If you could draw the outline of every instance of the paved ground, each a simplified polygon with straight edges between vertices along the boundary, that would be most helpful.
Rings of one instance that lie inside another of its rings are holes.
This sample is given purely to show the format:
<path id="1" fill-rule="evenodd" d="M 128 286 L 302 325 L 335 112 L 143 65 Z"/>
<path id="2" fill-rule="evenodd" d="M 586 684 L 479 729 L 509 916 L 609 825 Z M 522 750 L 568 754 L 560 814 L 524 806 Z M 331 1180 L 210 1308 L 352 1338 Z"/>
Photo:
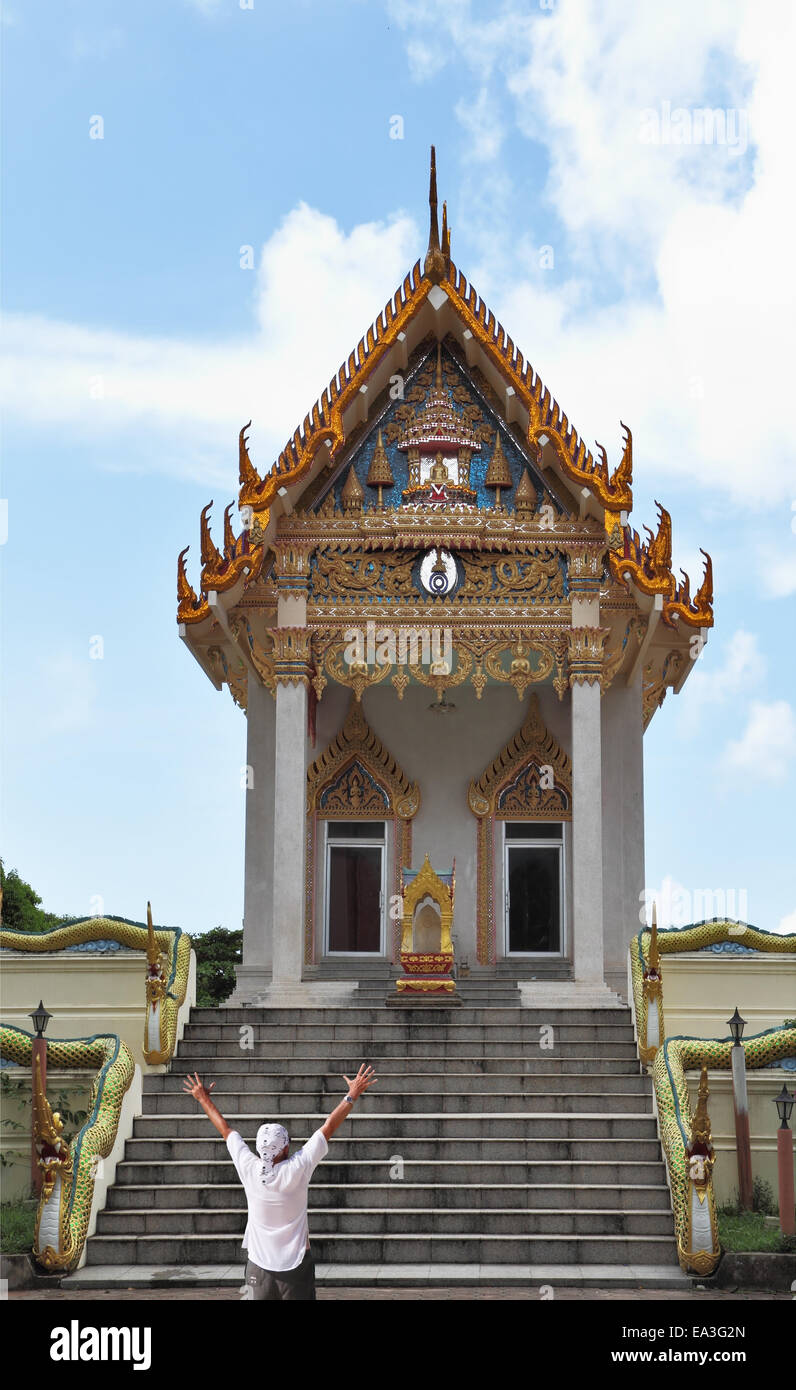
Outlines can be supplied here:
<path id="1" fill-rule="evenodd" d="M 336 1287 L 318 1290 L 318 1301 L 325 1301 L 474 1300 L 539 1301 L 538 1291 L 496 1287 L 464 1288 L 371 1289 Z M 761 1291 L 642 1289 L 607 1290 L 569 1288 L 556 1289 L 554 1301 L 685 1301 L 689 1302 L 792 1301 L 790 1293 L 772 1293 Z M 239 1301 L 238 1291 L 230 1288 L 162 1288 L 117 1290 L 106 1292 L 99 1290 L 35 1290 L 10 1292 L 9 1300 L 50 1301 L 187 1301 Z"/>

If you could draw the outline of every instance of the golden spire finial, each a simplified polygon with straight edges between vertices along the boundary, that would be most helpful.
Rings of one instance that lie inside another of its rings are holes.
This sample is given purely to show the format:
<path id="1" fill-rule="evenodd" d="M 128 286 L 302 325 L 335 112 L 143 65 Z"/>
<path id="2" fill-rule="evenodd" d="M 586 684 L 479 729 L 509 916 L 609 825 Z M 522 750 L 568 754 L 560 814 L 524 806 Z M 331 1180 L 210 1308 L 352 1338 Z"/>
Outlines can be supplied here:
<path id="1" fill-rule="evenodd" d="M 441 248 L 443 256 L 448 260 L 450 256 L 450 231 L 447 220 L 447 204 L 443 201 L 442 231 L 441 236 Z"/>
<path id="2" fill-rule="evenodd" d="M 424 274 L 436 284 L 445 277 L 447 270 L 447 262 L 446 255 L 440 245 L 438 217 L 438 205 L 435 148 L 432 144 L 431 150 L 429 201 L 430 215 L 429 238 L 428 247 L 424 263 Z M 447 229 L 447 215 L 444 209 L 444 237 L 449 240 Z"/>
<path id="3" fill-rule="evenodd" d="M 430 216 L 429 249 L 436 249 L 440 248 L 438 225 L 438 202 L 436 172 L 436 163 L 435 146 L 431 145 L 429 202 Z"/>
<path id="4" fill-rule="evenodd" d="M 657 927 L 657 912 L 656 903 L 653 901 L 652 910 L 652 916 L 650 940 L 648 958 L 649 968 L 659 972 L 659 957 Z"/>
<path id="5" fill-rule="evenodd" d="M 147 903 L 147 917 L 148 937 L 147 958 L 150 965 L 158 965 L 159 954 L 154 932 L 151 905 L 149 901 Z"/>

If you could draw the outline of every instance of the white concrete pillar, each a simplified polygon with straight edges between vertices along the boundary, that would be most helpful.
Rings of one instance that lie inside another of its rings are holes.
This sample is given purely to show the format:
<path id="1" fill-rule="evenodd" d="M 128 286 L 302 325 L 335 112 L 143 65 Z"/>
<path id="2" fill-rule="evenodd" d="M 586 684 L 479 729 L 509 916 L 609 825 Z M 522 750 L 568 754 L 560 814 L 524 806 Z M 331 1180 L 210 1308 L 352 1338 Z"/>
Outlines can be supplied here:
<path id="1" fill-rule="evenodd" d="M 247 759 L 249 783 L 246 795 L 243 965 L 270 972 L 272 961 L 272 891 L 274 856 L 274 765 L 275 743 L 275 700 L 270 691 L 250 676 L 248 684 L 247 715 Z"/>
<path id="2" fill-rule="evenodd" d="M 573 802 L 572 839 L 573 855 L 572 876 L 573 892 L 574 978 L 577 983 L 602 984 L 604 979 L 603 952 L 603 862 L 601 726 L 601 691 L 599 682 L 574 681 L 571 690 L 572 738 L 572 780 Z"/>
<path id="3" fill-rule="evenodd" d="M 609 630 L 599 626 L 599 594 L 595 587 L 595 574 L 600 571 L 590 552 L 581 559 L 573 596 L 573 625 L 568 634 L 572 730 L 572 837 L 573 965 L 575 982 L 593 986 L 604 986 L 604 933 L 601 699 L 601 682 L 604 645 Z"/>
<path id="4" fill-rule="evenodd" d="M 273 986 L 299 984 L 302 972 L 305 902 L 306 819 L 306 771 L 307 683 L 302 680 L 289 684 L 278 678 L 276 698 L 274 779 L 273 936 Z"/>

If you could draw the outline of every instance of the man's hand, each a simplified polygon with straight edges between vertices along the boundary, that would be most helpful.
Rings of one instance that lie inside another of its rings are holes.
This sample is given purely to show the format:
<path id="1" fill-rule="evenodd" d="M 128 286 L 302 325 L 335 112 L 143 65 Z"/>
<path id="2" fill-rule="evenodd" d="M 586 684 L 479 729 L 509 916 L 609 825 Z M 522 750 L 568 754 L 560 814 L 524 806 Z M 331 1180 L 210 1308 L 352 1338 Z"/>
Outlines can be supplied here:
<path id="1" fill-rule="evenodd" d="M 351 1098 L 355 1099 L 377 1081 L 372 1067 L 362 1064 L 355 1078 L 344 1077 Z M 351 1112 L 351 1103 L 344 1099 L 329 1116 L 322 1128 L 323 1133 L 328 1141 Z"/>
<path id="2" fill-rule="evenodd" d="M 205 1100 L 209 1100 L 210 1094 L 216 1083 L 211 1081 L 206 1089 L 199 1077 L 198 1073 L 194 1073 L 192 1078 L 189 1073 L 183 1083 L 183 1088 L 184 1092 L 192 1095 L 201 1103 Z"/>
<path id="3" fill-rule="evenodd" d="M 373 1067 L 362 1064 L 355 1078 L 351 1079 L 344 1075 L 344 1079 L 348 1087 L 349 1094 L 355 1099 L 364 1092 L 373 1084 L 377 1081 Z"/>
<path id="4" fill-rule="evenodd" d="M 214 1088 L 216 1083 L 212 1082 L 205 1088 L 197 1072 L 193 1076 L 187 1075 L 183 1083 L 183 1092 L 192 1095 L 202 1107 L 210 1120 L 224 1139 L 232 1130 L 230 1126 L 210 1098 L 210 1093 Z"/>

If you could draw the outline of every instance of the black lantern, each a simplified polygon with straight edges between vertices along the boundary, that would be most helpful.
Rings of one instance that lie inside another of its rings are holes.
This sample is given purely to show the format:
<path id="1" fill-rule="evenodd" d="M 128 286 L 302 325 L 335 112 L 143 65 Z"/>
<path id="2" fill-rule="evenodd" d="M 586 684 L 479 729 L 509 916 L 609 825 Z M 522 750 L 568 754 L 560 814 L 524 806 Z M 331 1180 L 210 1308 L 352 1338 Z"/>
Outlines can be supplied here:
<path id="1" fill-rule="evenodd" d="M 786 1086 L 783 1082 L 783 1088 L 779 1095 L 774 1099 L 781 1122 L 780 1129 L 789 1129 L 788 1121 L 790 1117 L 796 1097 L 788 1091 Z"/>
<path id="2" fill-rule="evenodd" d="M 737 1006 L 731 1019 L 727 1021 L 729 1027 L 731 1031 L 734 1042 L 736 1045 L 740 1044 L 747 1021 L 740 1016 Z"/>
<path id="3" fill-rule="evenodd" d="M 38 1008 L 31 1012 L 30 1017 L 32 1018 L 37 1037 L 43 1037 L 47 1026 L 52 1016 L 43 1005 L 41 999 Z"/>

